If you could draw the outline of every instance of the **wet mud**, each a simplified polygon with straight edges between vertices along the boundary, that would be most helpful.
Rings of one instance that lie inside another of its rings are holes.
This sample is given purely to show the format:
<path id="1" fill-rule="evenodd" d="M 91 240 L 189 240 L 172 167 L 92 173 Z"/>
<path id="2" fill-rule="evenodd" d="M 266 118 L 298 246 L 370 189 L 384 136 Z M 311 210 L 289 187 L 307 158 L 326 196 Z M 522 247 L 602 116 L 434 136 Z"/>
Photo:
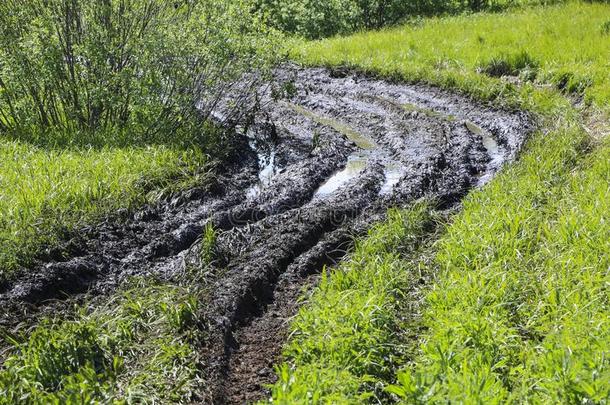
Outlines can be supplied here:
<path id="1" fill-rule="evenodd" d="M 111 219 L 83 230 L 58 253 L 50 252 L 47 259 L 0 289 L 1 322 L 8 326 L 18 318 L 16 306 L 32 308 L 43 306 L 47 300 L 76 297 L 81 293 L 100 294 L 112 291 L 132 276 L 149 276 L 169 280 L 177 279 L 190 269 L 203 267 L 197 248 L 204 228 L 211 223 L 218 232 L 214 262 L 204 264 L 210 276 L 202 317 L 209 340 L 201 350 L 207 383 L 201 399 L 207 403 L 245 403 L 266 397 L 265 385 L 274 382 L 273 366 L 279 360 L 289 321 L 299 307 L 298 297 L 314 285 L 323 267 L 339 262 L 349 250 L 354 237 L 365 233 L 372 224 L 383 219 L 388 207 L 403 207 L 422 197 L 434 197 L 441 206 L 452 207 L 473 188 L 486 184 L 505 163 L 515 158 L 532 126 L 526 114 L 500 111 L 459 96 L 426 86 L 394 84 L 353 74 L 336 75 L 326 69 L 305 69 L 289 66 L 275 71 L 275 85 L 261 87 L 257 98 L 262 110 L 246 124 L 240 126 L 240 155 L 208 186 L 184 192 L 168 201 L 143 209 L 123 220 Z M 214 114 L 223 117 L 223 102 Z M 277 97 L 283 88 L 288 96 Z M 224 105 L 232 105 L 229 96 Z"/>

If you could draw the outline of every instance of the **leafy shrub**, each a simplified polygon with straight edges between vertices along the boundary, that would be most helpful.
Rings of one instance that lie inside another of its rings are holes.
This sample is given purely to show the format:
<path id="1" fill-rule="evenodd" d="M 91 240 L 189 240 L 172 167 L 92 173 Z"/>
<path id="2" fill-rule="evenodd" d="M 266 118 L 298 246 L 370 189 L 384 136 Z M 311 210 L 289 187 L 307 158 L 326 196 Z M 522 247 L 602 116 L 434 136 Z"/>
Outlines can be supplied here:
<path id="1" fill-rule="evenodd" d="M 101 130 L 124 131 L 127 142 L 141 141 L 145 143 L 181 139 L 176 133 L 209 133 L 201 130 L 214 103 L 243 72 L 265 65 L 266 29 L 250 12 L 250 8 L 240 1 L 195 0 L 191 1 L 139 0 L 7 0 L 0 3 L 0 132 L 15 134 L 35 134 L 44 141 L 50 131 L 60 132 L 67 142 L 76 140 L 81 142 Z"/>

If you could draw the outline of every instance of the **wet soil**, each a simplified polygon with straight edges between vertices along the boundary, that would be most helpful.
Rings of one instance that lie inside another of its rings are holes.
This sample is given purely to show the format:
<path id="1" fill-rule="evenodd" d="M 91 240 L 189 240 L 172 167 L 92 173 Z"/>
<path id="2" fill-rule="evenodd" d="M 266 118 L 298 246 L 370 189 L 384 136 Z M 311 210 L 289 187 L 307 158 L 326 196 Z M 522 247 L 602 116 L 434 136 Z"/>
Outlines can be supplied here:
<path id="1" fill-rule="evenodd" d="M 262 110 L 246 125 L 241 125 L 239 155 L 210 186 L 194 189 L 129 216 L 126 220 L 111 219 L 83 230 L 57 254 L 52 253 L 18 279 L 0 288 L 0 325 L 10 326 L 26 312 L 44 306 L 46 301 L 111 292 L 132 276 L 148 276 L 169 280 L 178 279 L 194 268 L 203 268 L 197 245 L 207 223 L 217 228 L 216 261 L 205 266 L 210 284 L 202 317 L 209 339 L 202 351 L 207 387 L 202 399 L 206 403 L 244 403 L 266 397 L 264 385 L 274 382 L 273 365 L 278 361 L 290 319 L 299 307 L 298 298 L 315 283 L 323 266 L 338 263 L 349 250 L 354 237 L 363 234 L 375 222 L 383 219 L 388 207 L 405 206 L 422 197 L 435 197 L 441 206 L 451 207 L 473 188 L 485 184 L 508 161 L 514 160 L 532 126 L 525 114 L 498 110 L 431 87 L 394 84 L 353 74 L 338 75 L 324 69 L 303 69 L 291 66 L 276 70 L 276 85 L 261 87 L 257 98 Z M 233 105 L 229 96 L 217 109 L 214 116 L 223 117 L 223 110 Z M 278 98 L 281 89 L 290 96 Z"/>

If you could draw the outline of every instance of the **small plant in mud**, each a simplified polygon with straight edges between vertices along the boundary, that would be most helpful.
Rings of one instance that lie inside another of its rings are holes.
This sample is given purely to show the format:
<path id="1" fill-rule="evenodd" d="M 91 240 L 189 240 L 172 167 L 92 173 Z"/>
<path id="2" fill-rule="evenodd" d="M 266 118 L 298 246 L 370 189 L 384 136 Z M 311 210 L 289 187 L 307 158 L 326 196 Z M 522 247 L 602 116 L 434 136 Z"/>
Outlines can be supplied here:
<path id="1" fill-rule="evenodd" d="M 206 266 L 210 264 L 215 260 L 216 256 L 216 252 L 217 232 L 212 224 L 208 223 L 205 227 L 202 237 L 201 247 L 200 254 L 201 265 Z"/>
<path id="2" fill-rule="evenodd" d="M 295 97 L 297 94 L 298 90 L 293 80 L 289 80 L 282 83 L 277 87 L 272 87 L 272 99 L 275 101 L 283 99 L 289 99 Z"/>
<path id="3" fill-rule="evenodd" d="M 172 303 L 164 302 L 160 303 L 160 308 L 171 326 L 179 333 L 190 332 L 196 321 L 198 309 L 198 301 L 196 295 L 185 297 L 184 301 Z"/>
<path id="4" fill-rule="evenodd" d="M 319 132 L 315 131 L 314 131 L 312 139 L 312 153 L 317 149 L 319 148 L 321 143 L 320 136 Z"/>

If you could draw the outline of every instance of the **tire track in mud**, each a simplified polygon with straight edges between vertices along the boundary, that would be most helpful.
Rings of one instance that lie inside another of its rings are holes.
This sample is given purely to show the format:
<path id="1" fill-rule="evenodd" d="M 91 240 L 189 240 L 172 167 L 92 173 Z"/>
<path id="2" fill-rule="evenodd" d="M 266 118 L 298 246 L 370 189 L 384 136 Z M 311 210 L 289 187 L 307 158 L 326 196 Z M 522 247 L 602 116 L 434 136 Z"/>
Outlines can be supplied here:
<path id="1" fill-rule="evenodd" d="M 500 111 L 430 87 L 395 84 L 356 75 L 336 76 L 324 69 L 302 69 L 290 66 L 275 71 L 275 82 L 292 91 L 288 99 L 275 100 L 276 88 L 262 87 L 258 95 L 263 108 L 243 132 L 240 157 L 211 188 L 190 190 L 169 201 L 139 211 L 125 221 L 110 220 L 84 230 L 64 248 L 69 254 L 49 253 L 50 258 L 0 290 L 3 323 L 9 325 L 15 322 L 15 305 L 41 305 L 44 301 L 87 292 L 98 294 L 113 290 L 131 276 L 153 276 L 171 280 L 181 277 L 191 264 L 198 265 L 197 241 L 208 223 L 218 230 L 216 267 L 201 315 L 209 339 L 202 351 L 207 387 L 202 399 L 207 403 L 242 403 L 262 398 L 267 394 L 262 385 L 273 382 L 272 365 L 278 361 L 282 344 L 286 337 L 288 320 L 295 314 L 302 290 L 314 285 L 323 266 L 339 262 L 350 248 L 353 237 L 362 234 L 392 206 L 405 206 L 422 196 L 436 197 L 444 207 L 457 203 L 471 189 L 487 182 L 504 163 L 515 158 L 531 126 L 525 114 Z M 216 114 L 223 115 L 222 104 Z"/>
<path id="2" fill-rule="evenodd" d="M 326 155 L 330 149 L 342 158 L 342 163 L 332 174 L 323 176 L 325 182 L 315 181 L 317 188 L 313 195 L 280 214 L 271 215 L 260 221 L 252 221 L 247 232 L 235 228 L 224 233 L 219 243 L 230 257 L 225 276 L 214 285 L 210 303 L 204 315 L 211 338 L 203 353 L 211 388 L 206 401 L 216 403 L 244 403 L 261 399 L 268 395 L 264 386 L 274 382 L 273 364 L 277 364 L 288 329 L 288 322 L 298 309 L 297 299 L 303 291 L 314 285 L 323 266 L 337 263 L 350 248 L 353 237 L 362 234 L 374 223 L 382 219 L 388 207 L 404 206 L 421 197 L 428 196 L 437 198 L 441 206 L 449 207 L 458 202 L 472 188 L 487 183 L 506 161 L 514 159 L 531 127 L 525 115 L 498 111 L 429 87 L 395 85 L 358 76 L 335 77 L 324 69 L 278 71 L 279 81 L 294 85 L 295 95 L 288 100 L 276 102 L 267 97 L 264 115 L 273 125 L 279 146 L 273 153 L 274 170 L 265 165 L 265 172 L 279 172 L 259 186 L 259 204 L 283 187 L 286 177 L 294 176 L 300 163 L 291 163 L 291 159 L 283 159 L 282 141 L 290 139 L 311 145 L 311 150 L 300 157 L 299 162 Z M 254 125 L 250 132 L 252 137 L 263 136 L 257 129 L 263 125 Z M 262 157 L 261 162 L 272 162 Z"/>

